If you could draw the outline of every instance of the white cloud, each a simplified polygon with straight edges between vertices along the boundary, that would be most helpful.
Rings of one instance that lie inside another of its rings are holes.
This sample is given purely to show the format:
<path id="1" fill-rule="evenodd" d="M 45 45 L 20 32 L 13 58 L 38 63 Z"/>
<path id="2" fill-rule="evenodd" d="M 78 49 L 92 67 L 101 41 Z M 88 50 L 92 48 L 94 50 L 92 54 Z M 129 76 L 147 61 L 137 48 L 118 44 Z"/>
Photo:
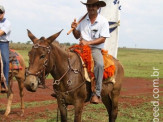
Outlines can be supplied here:
<path id="1" fill-rule="evenodd" d="M 122 1 L 121 21 L 120 34 L 120 41 L 124 42 L 128 40 L 128 42 L 134 40 L 136 44 L 146 48 L 156 48 L 163 49 L 163 46 L 162 41 L 163 35 L 160 33 L 163 29 L 163 24 L 161 23 L 163 20 L 163 18 L 162 13 L 163 9 L 161 6 L 163 3 L 163 1 L 161 0 L 154 0 L 156 1 L 150 0 L 127 0 L 126 1 Z M 156 43 L 158 44 L 156 47 Z M 153 46 L 152 44 L 153 42 Z"/>

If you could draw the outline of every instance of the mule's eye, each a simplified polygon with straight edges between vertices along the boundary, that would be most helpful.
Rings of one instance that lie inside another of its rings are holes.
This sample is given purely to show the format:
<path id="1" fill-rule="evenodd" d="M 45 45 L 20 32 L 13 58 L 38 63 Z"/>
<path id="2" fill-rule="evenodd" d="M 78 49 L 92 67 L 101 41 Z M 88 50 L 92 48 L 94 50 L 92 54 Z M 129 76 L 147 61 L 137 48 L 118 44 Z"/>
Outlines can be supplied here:
<path id="1" fill-rule="evenodd" d="M 45 55 L 41 55 L 40 58 L 41 59 L 45 58 Z"/>

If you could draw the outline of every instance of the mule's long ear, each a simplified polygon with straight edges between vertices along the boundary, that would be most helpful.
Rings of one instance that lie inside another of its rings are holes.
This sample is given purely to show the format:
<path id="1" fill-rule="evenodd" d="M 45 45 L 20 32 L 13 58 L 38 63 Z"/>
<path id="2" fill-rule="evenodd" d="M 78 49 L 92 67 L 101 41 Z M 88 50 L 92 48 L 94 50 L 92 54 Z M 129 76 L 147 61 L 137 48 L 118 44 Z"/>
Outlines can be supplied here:
<path id="1" fill-rule="evenodd" d="M 58 37 L 63 30 L 63 28 L 61 31 L 47 38 L 47 42 L 50 44 Z"/>
<path id="2" fill-rule="evenodd" d="M 34 44 L 35 44 L 38 39 L 27 29 L 28 35 L 28 36 L 32 41 Z"/>

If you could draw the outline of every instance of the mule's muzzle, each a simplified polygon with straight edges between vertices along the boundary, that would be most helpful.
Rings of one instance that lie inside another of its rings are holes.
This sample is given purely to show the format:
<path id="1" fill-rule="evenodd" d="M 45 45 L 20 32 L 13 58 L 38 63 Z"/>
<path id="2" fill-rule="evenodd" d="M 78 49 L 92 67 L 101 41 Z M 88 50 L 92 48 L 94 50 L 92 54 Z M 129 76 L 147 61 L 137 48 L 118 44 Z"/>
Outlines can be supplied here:
<path id="1" fill-rule="evenodd" d="M 36 92 L 36 88 L 35 90 L 33 86 L 34 86 L 34 83 L 30 83 L 32 84 L 30 85 L 25 84 L 25 88 L 29 91 L 32 92 Z"/>
<path id="2" fill-rule="evenodd" d="M 37 76 L 29 76 L 27 77 L 26 78 L 26 79 L 24 83 L 24 85 L 28 91 L 32 92 L 36 92 L 36 91 L 38 87 L 38 81 L 36 77 Z"/>

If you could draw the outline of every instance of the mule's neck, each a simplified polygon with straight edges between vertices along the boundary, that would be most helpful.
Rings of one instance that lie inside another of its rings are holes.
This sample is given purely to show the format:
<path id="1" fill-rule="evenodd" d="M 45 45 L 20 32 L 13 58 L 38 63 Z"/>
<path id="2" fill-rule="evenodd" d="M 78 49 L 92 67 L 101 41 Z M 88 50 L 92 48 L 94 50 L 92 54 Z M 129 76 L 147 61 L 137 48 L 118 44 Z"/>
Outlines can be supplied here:
<path id="1" fill-rule="evenodd" d="M 52 47 L 51 54 L 52 52 L 51 61 L 55 64 L 52 66 L 54 66 L 51 72 L 51 74 L 54 78 L 58 78 L 61 77 L 62 73 L 63 75 L 64 73 L 68 68 L 68 63 L 69 53 L 64 50 L 60 47 L 55 45 L 53 45 Z"/>

